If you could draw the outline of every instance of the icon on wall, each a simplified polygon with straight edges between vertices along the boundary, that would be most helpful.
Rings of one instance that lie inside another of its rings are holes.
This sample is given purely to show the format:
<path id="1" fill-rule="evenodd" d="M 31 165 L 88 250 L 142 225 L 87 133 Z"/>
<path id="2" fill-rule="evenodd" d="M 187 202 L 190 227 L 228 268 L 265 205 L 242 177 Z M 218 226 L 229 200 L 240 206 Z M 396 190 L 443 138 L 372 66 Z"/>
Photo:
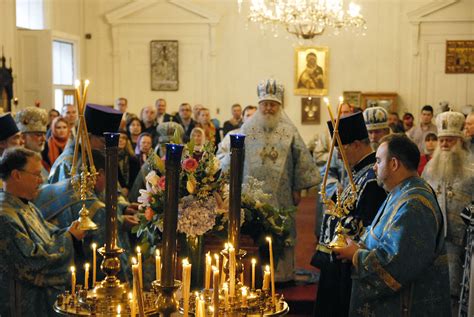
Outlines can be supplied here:
<path id="1" fill-rule="evenodd" d="M 294 93 L 297 95 L 315 95 L 322 96 L 328 94 L 328 87 L 329 83 L 328 79 L 329 65 L 328 61 L 329 59 L 329 51 L 327 47 L 297 47 L 295 50 L 295 62 Z"/>
<path id="2" fill-rule="evenodd" d="M 151 89 L 154 91 L 176 91 L 179 89 L 178 64 L 178 40 L 168 41 L 156 40 L 150 42 L 151 70 Z"/>

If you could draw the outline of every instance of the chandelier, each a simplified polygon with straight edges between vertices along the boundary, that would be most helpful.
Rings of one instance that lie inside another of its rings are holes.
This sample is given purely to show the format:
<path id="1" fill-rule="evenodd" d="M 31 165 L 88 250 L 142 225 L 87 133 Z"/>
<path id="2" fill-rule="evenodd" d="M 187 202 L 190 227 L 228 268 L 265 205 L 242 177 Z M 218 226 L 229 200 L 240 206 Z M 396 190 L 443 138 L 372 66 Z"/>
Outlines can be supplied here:
<path id="1" fill-rule="evenodd" d="M 364 31 L 367 29 L 365 20 L 360 13 L 360 6 L 350 2 L 346 10 L 344 7 L 344 0 L 250 0 L 250 10 L 247 18 L 252 22 L 258 22 L 263 30 L 268 29 L 276 36 L 278 35 L 278 29 L 281 25 L 288 32 L 294 35 L 299 39 L 310 40 L 319 35 L 323 34 L 327 28 L 332 28 L 335 35 L 339 34 L 341 30 L 351 30 L 364 35 Z M 237 0 L 240 13 L 243 0 Z"/>

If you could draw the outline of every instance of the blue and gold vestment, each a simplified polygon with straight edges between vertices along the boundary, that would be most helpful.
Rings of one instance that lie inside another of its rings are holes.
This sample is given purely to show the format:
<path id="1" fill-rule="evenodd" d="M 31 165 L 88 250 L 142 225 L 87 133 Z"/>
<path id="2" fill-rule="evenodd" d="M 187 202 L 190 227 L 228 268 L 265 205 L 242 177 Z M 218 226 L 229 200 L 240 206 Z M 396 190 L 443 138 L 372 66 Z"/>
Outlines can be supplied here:
<path id="1" fill-rule="evenodd" d="M 409 177 L 391 191 L 371 225 L 361 239 L 361 247 L 353 256 L 353 278 L 350 311 L 350 316 L 451 316 L 449 285 L 449 273 L 444 238 L 443 217 L 433 191 L 426 181 L 418 177 Z"/>

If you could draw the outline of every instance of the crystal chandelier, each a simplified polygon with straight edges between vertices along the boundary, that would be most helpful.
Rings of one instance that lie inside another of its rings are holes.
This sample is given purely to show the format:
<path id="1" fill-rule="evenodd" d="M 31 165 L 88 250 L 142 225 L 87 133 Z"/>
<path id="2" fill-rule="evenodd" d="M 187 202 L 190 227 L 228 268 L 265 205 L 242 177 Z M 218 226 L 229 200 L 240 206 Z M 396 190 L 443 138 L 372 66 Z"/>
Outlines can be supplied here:
<path id="1" fill-rule="evenodd" d="M 351 30 L 364 35 L 366 28 L 366 21 L 360 13 L 360 6 L 350 2 L 346 10 L 344 7 L 344 0 L 250 0 L 250 8 L 248 19 L 252 22 L 256 22 L 260 24 L 262 29 L 269 29 L 277 37 L 278 26 L 282 26 L 288 32 L 294 35 L 299 39 L 310 40 L 316 36 L 324 33 L 327 28 L 333 28 L 334 34 L 338 34 L 342 30 Z M 240 13 L 243 0 L 237 0 Z"/>

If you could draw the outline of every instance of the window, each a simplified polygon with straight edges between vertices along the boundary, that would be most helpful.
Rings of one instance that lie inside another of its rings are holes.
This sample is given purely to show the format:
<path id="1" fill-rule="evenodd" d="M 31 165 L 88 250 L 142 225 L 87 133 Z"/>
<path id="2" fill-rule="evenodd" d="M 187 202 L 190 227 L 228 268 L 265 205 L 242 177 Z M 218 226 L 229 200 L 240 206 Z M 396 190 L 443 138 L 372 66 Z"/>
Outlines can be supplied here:
<path id="1" fill-rule="evenodd" d="M 17 27 L 22 28 L 39 30 L 41 29 L 45 29 L 44 12 L 44 5 L 43 0 L 16 0 L 16 23 Z"/>
<path id="2" fill-rule="evenodd" d="M 60 110 L 64 104 L 74 104 L 74 97 L 70 95 L 67 91 L 74 88 L 75 68 L 74 43 L 63 40 L 53 40 L 53 84 L 55 105 L 55 109 Z"/>

